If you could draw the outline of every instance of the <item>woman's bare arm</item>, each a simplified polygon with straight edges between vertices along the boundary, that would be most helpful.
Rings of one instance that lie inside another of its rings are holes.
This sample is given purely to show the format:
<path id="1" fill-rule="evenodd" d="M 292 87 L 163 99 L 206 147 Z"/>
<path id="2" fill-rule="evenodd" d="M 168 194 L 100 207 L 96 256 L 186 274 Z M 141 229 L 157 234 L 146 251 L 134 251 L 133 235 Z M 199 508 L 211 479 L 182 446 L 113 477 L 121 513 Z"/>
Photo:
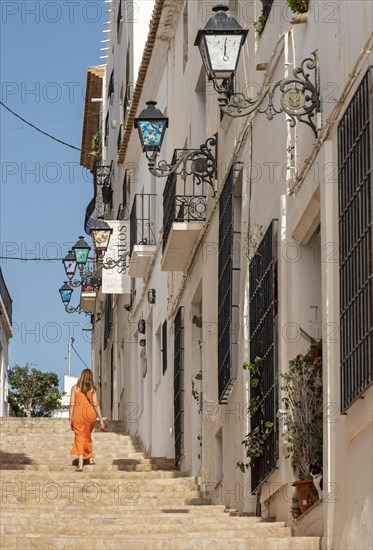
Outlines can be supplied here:
<path id="1" fill-rule="evenodd" d="M 74 385 L 71 389 L 70 401 L 69 410 L 69 419 L 71 425 L 72 423 L 73 415 L 74 411 L 75 401 L 76 389 L 76 385 Z"/>
<path id="2" fill-rule="evenodd" d="M 97 399 L 97 393 L 95 390 L 92 395 L 92 404 L 95 409 L 96 412 L 99 417 L 101 424 L 105 425 L 104 424 L 104 422 L 100 406 Z"/>

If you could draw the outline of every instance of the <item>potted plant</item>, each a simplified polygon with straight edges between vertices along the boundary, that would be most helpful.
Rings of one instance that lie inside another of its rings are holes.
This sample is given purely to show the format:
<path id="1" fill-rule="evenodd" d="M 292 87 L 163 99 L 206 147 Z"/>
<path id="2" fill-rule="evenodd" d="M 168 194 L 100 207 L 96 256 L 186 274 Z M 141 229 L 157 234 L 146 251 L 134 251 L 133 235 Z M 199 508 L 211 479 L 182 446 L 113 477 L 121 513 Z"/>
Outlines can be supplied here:
<path id="1" fill-rule="evenodd" d="M 293 13 L 306 13 L 308 10 L 309 4 L 309 0 L 287 0 L 287 2 L 290 8 Z"/>
<path id="2" fill-rule="evenodd" d="M 306 355 L 298 355 L 289 362 L 289 368 L 287 372 L 280 375 L 284 396 L 282 400 L 287 414 L 286 423 L 287 430 L 286 435 L 288 451 L 293 469 L 299 480 L 294 483 L 298 494 L 298 501 L 302 513 L 319 499 L 310 471 L 311 464 L 322 464 L 323 407 L 321 343 L 311 346 Z"/>
<path id="3" fill-rule="evenodd" d="M 261 413 L 261 418 L 258 425 L 253 428 L 245 437 L 242 443 L 245 447 L 246 456 L 249 460 L 249 463 L 238 462 L 237 465 L 244 473 L 246 468 L 252 467 L 254 459 L 259 457 L 263 454 L 267 438 L 274 428 L 274 423 L 264 419 L 264 392 L 261 385 L 261 368 L 262 360 L 260 357 L 256 357 L 253 362 L 245 362 L 243 368 L 250 371 L 250 387 L 259 389 L 256 396 L 250 399 L 247 411 L 251 416 L 257 413 Z"/>

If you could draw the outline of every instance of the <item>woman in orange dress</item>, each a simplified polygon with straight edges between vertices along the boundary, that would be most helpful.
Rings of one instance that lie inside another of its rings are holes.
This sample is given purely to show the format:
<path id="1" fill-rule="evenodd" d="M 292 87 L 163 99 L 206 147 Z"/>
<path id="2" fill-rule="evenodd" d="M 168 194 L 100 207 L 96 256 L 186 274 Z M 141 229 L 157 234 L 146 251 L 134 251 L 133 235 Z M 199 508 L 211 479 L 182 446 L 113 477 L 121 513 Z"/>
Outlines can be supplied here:
<path id="1" fill-rule="evenodd" d="M 71 388 L 70 407 L 70 420 L 71 428 L 75 433 L 75 439 L 70 454 L 74 455 L 78 455 L 78 465 L 75 471 L 79 472 L 83 472 L 83 462 L 84 458 L 89 459 L 89 464 L 95 464 L 92 453 L 92 439 L 91 434 L 95 426 L 97 415 L 100 417 L 100 429 L 104 430 L 105 428 L 101 410 L 97 400 L 96 388 L 94 384 L 92 371 L 88 368 L 83 370 L 76 384 Z"/>

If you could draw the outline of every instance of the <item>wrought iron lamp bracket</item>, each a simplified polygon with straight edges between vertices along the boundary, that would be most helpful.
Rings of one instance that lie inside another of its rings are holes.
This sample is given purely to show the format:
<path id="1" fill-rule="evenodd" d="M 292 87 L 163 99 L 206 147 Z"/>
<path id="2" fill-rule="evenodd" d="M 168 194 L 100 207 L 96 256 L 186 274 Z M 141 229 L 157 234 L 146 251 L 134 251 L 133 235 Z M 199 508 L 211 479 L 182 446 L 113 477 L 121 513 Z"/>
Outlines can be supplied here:
<path id="1" fill-rule="evenodd" d="M 163 160 L 159 161 L 156 167 L 156 163 L 158 152 L 147 152 L 146 155 L 149 162 L 149 170 L 155 177 L 167 177 L 174 173 L 181 176 L 185 180 L 187 176 L 193 175 L 196 179 L 196 183 L 200 184 L 204 182 L 208 183 L 212 188 L 215 195 L 214 181 L 217 170 L 216 150 L 217 140 L 215 136 L 207 139 L 205 143 L 201 145 L 199 149 L 179 150 L 177 154 L 176 162 L 170 164 Z M 215 151 L 211 151 L 214 147 Z"/>
<path id="2" fill-rule="evenodd" d="M 81 309 L 80 305 L 76 306 L 75 308 L 71 306 L 65 306 L 65 310 L 66 312 L 71 314 L 74 313 L 83 313 L 86 315 L 92 315 L 92 312 L 88 312 Z"/>
<path id="3" fill-rule="evenodd" d="M 321 112 L 319 78 L 319 67 L 317 49 L 309 57 L 304 59 L 299 67 L 293 69 L 292 75 L 274 83 L 267 84 L 259 95 L 254 98 L 247 98 L 241 93 L 236 93 L 229 99 L 226 86 L 220 86 L 214 83 L 214 88 L 219 92 L 219 102 L 221 111 L 229 116 L 234 117 L 246 116 L 255 111 L 266 114 L 268 119 L 272 120 L 275 115 L 284 112 L 290 117 L 289 125 L 295 127 L 296 120 L 309 125 L 317 138 L 317 127 L 314 120 L 314 115 Z M 281 94 L 280 106 L 276 107 L 274 103 L 274 97 L 278 88 Z M 314 71 L 314 84 L 309 77 L 309 71 Z"/>
<path id="4" fill-rule="evenodd" d="M 98 269 L 95 271 L 98 272 L 102 269 L 109 269 L 118 268 L 118 273 L 126 274 L 128 269 L 128 259 L 131 253 L 127 252 L 124 252 L 119 258 L 115 260 L 111 257 L 107 257 L 104 262 L 102 259 L 97 260 L 99 261 Z"/>

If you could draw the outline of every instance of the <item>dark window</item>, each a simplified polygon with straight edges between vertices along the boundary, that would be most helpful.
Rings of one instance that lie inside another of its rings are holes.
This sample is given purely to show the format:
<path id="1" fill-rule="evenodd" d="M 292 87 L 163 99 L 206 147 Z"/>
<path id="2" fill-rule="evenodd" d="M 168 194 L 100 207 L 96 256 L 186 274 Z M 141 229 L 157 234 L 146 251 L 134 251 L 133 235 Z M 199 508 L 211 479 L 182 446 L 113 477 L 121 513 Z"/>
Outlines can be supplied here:
<path id="1" fill-rule="evenodd" d="M 162 372 L 164 375 L 167 369 L 167 320 L 163 322 L 162 327 Z"/>
<path id="2" fill-rule="evenodd" d="M 113 398 L 114 400 L 114 348 L 112 344 L 111 348 L 110 361 L 110 371 L 111 375 L 110 384 L 111 406 L 111 410 L 113 413 L 113 407 L 114 403 Z"/>
<path id="3" fill-rule="evenodd" d="M 263 407 L 252 414 L 250 419 L 251 431 L 258 427 L 261 433 L 265 422 L 273 422 L 273 429 L 266 437 L 263 454 L 253 460 L 253 465 L 251 470 L 252 492 L 269 476 L 276 466 L 276 414 L 277 410 L 276 387 L 276 343 L 275 320 L 277 308 L 276 303 L 277 293 L 276 289 L 275 234 L 275 220 L 273 220 L 262 240 L 255 255 L 249 264 L 249 307 L 250 329 L 250 361 L 253 362 L 257 356 L 261 359 L 260 376 L 260 385 L 256 387 L 250 387 L 250 399 L 257 397 L 263 402 Z"/>
<path id="4" fill-rule="evenodd" d="M 110 336 L 110 334 L 112 327 L 112 296 L 113 295 L 109 294 L 106 296 L 105 307 L 105 313 L 104 334 L 104 349 L 106 349 L 108 340 Z"/>
<path id="5" fill-rule="evenodd" d="M 340 317 L 341 391 L 341 409 L 344 413 L 357 398 L 361 397 L 373 380 L 373 321 L 372 306 L 373 300 L 372 237 L 373 201 L 372 197 L 373 119 L 373 96 L 372 89 L 373 83 L 372 68 L 370 66 L 338 126 L 339 205 L 340 288 Z"/>
<path id="6" fill-rule="evenodd" d="M 122 10 L 122 0 L 119 0 L 118 5 L 117 25 L 117 35 L 119 39 L 119 34 L 121 23 L 123 23 Z"/>
<path id="7" fill-rule="evenodd" d="M 109 136 L 109 111 L 108 111 L 106 116 L 105 123 L 105 142 L 106 144 Z"/>
<path id="8" fill-rule="evenodd" d="M 175 464 L 178 464 L 182 455 L 183 449 L 183 436 L 184 414 L 184 368 L 183 327 L 183 307 L 180 307 L 175 318 L 174 325 L 174 422 L 175 444 Z"/>
<path id="9" fill-rule="evenodd" d="M 121 145 L 122 136 L 122 132 L 123 126 L 121 123 L 118 133 L 117 144 L 117 150 L 119 150 Z"/>
<path id="10" fill-rule="evenodd" d="M 114 69 L 113 69 L 111 74 L 108 89 L 108 98 L 114 91 Z"/>
<path id="11" fill-rule="evenodd" d="M 219 403 L 226 404 L 237 374 L 237 349 L 238 327 L 238 297 L 239 255 L 237 251 L 239 232 L 235 230 L 235 225 L 239 225 L 235 219 L 234 213 L 239 211 L 235 209 L 234 182 L 234 167 L 232 167 L 224 186 L 219 203 L 219 247 L 218 270 L 218 395 Z"/>

